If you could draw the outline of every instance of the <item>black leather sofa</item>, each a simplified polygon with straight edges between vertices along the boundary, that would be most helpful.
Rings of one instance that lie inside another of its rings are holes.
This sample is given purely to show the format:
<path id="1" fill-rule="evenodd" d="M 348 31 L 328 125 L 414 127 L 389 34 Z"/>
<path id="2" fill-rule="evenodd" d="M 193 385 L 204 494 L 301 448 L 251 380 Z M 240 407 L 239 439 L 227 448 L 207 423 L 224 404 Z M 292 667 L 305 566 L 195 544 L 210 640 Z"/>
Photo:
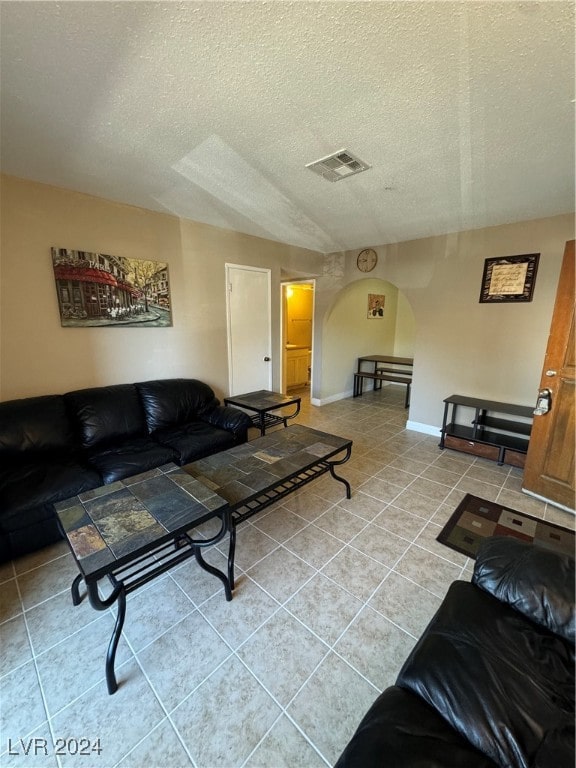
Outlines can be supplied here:
<path id="1" fill-rule="evenodd" d="M 0 562 L 36 550 L 61 538 L 52 507 L 54 503 L 87 490 L 172 462 L 182 464 L 202 458 L 246 441 L 251 420 L 242 410 L 221 405 L 209 385 L 194 379 L 167 379 L 78 390 L 64 394 L 27 398 L 0 403 Z"/>
<path id="2" fill-rule="evenodd" d="M 519 768 L 574 768 L 574 650 L 575 628 L 574 599 L 574 558 L 547 551 L 510 537 L 496 537 L 485 540 L 476 560 L 472 582 L 456 581 L 400 671 L 396 684 L 383 692 L 369 710 L 336 764 L 336 768 L 493 768 L 497 766 Z"/>

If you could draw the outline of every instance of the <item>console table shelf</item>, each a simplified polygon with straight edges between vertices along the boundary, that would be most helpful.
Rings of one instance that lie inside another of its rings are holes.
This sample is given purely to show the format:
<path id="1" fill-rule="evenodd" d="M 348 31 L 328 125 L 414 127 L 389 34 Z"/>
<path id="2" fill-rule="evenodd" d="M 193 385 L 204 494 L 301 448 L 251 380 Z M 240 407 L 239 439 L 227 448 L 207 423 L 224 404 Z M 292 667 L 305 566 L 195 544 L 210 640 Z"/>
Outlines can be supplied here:
<path id="1" fill-rule="evenodd" d="M 459 395 L 452 395 L 444 400 L 445 407 L 439 447 L 457 450 L 497 461 L 499 465 L 508 464 L 523 468 L 528 447 L 533 415 L 533 407 L 482 399 Z M 474 416 L 468 423 L 462 413 L 462 409 L 473 409 Z M 517 420 L 503 417 L 518 417 Z"/>

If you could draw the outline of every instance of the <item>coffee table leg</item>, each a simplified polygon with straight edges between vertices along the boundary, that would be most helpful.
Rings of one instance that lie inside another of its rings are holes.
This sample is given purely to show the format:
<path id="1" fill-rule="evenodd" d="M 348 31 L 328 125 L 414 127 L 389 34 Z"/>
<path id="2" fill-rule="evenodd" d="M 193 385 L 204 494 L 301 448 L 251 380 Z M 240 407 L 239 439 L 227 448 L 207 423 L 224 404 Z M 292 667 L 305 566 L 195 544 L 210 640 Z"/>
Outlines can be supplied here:
<path id="1" fill-rule="evenodd" d="M 351 446 L 349 446 L 344 457 L 340 460 L 336 460 L 328 461 L 329 470 L 332 477 L 336 480 L 344 484 L 346 488 L 346 495 L 347 499 L 351 499 L 351 487 L 349 482 L 335 473 L 334 467 L 341 465 L 347 462 L 351 455 Z"/>
<path id="2" fill-rule="evenodd" d="M 200 546 L 194 546 L 194 552 L 197 562 L 202 568 L 213 575 L 218 577 L 224 584 L 226 600 L 231 602 L 232 598 L 232 591 L 233 585 L 224 573 L 207 563 L 202 556 Z"/>
<path id="3" fill-rule="evenodd" d="M 228 578 L 231 585 L 232 589 L 234 588 L 234 562 L 236 542 L 236 526 L 234 522 L 235 521 L 231 521 L 230 534 L 229 544 L 228 567 Z"/>
<path id="4" fill-rule="evenodd" d="M 110 580 L 113 584 L 114 588 L 112 592 L 106 599 L 102 600 L 99 595 L 97 582 L 92 582 L 87 584 L 87 588 L 90 604 L 97 610 L 105 610 L 115 602 L 118 601 L 117 613 L 117 617 L 108 648 L 105 667 L 107 686 L 109 694 L 115 693 L 118 687 L 114 669 L 115 659 L 117 649 L 124 623 L 126 611 L 126 596 L 124 584 L 116 581 L 113 577 L 109 576 Z"/>

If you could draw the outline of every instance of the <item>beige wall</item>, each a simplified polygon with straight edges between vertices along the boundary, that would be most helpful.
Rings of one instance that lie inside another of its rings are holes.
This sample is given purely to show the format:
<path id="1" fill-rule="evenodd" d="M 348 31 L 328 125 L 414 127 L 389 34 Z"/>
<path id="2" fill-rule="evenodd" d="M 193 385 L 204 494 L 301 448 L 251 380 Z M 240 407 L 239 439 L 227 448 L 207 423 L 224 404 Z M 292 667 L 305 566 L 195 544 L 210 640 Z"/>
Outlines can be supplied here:
<path id="1" fill-rule="evenodd" d="M 416 336 L 414 349 L 415 371 L 409 418 L 412 426 L 425 428 L 441 426 L 444 397 L 456 393 L 530 405 L 534 403 L 542 365 L 565 242 L 574 237 L 574 216 L 569 214 L 559 216 L 378 247 L 379 261 L 372 275 L 392 283 L 404 294 L 415 316 Z M 527 303 L 479 304 L 479 297 L 485 258 L 541 253 L 533 300 Z M 323 292 L 317 291 L 317 312 L 327 328 L 331 328 L 330 311 L 340 291 L 359 279 L 355 252 L 331 255 L 332 275 Z M 330 379 L 331 366 L 324 361 L 321 380 L 315 379 L 316 399 L 332 398 L 339 384 Z M 351 389 L 352 365 L 345 380 L 340 370 L 340 391 L 345 392 Z"/>
<path id="2" fill-rule="evenodd" d="M 197 376 L 212 385 L 219 396 L 226 394 L 228 382 L 224 266 L 226 262 L 272 269 L 273 386 L 279 389 L 280 281 L 315 278 L 315 297 L 313 397 L 318 403 L 350 393 L 356 357 L 382 343 L 382 351 L 405 355 L 410 342 L 392 335 L 385 321 L 369 321 L 359 314 L 359 328 L 337 306 L 354 298 L 359 307 L 365 307 L 367 292 L 380 293 L 383 281 L 397 287 L 415 315 L 415 374 L 409 419 L 414 427 L 431 428 L 440 426 L 444 398 L 454 392 L 528 404 L 534 403 L 565 242 L 575 236 L 572 214 L 378 247 L 379 264 L 367 280 L 356 268 L 357 251 L 324 256 L 306 250 L 11 177 L 2 177 L 1 202 L 0 321 L 0 399 L 8 399 L 90 386 L 173 376 Z M 50 254 L 51 245 L 169 262 L 175 326 L 168 328 L 61 328 Z M 494 305 L 478 303 L 485 258 L 540 252 L 541 256 L 532 303 Z M 394 317 L 398 320 L 407 312 L 401 305 Z M 371 337 L 386 328 L 386 339 Z"/>
<path id="3" fill-rule="evenodd" d="M 281 274 L 300 273 L 305 270 L 322 271 L 322 257 L 314 252 L 68 191 L 4 176 L 1 189 L 0 356 L 0 400 L 61 392 L 77 388 L 173 376 L 198 377 L 213 386 L 219 396 L 227 393 L 228 379 L 225 292 L 225 262 L 271 268 L 273 286 L 278 286 Z M 51 245 L 136 258 L 163 260 L 169 264 L 174 326 L 169 328 L 61 328 L 50 251 Z M 278 386 L 279 358 L 279 290 L 272 290 L 274 386 Z"/>

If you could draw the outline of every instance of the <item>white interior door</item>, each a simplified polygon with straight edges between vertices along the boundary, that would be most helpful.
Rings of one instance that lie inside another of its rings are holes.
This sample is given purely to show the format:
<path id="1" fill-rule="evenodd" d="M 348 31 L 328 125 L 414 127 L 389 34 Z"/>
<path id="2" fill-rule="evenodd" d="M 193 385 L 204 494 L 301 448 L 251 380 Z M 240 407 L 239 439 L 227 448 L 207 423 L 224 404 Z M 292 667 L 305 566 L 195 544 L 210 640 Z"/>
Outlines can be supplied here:
<path id="1" fill-rule="evenodd" d="M 271 270 L 226 264 L 229 382 L 231 396 L 264 389 L 270 390 L 272 385 L 271 340 Z"/>

